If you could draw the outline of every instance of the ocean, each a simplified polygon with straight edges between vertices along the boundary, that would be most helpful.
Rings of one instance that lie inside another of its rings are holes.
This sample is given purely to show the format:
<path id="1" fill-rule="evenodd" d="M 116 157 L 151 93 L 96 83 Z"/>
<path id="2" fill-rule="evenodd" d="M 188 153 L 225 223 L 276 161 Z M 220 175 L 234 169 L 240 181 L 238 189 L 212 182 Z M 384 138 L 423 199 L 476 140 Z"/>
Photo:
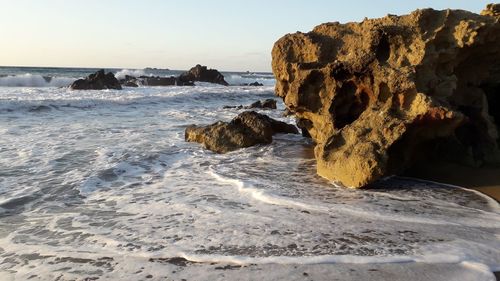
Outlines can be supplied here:
<path id="1" fill-rule="evenodd" d="M 0 280 L 333 280 L 333 276 L 339 280 L 495 280 L 492 271 L 500 270 L 500 210 L 498 202 L 475 191 L 416 179 L 393 177 L 377 183 L 377 188 L 370 190 L 351 190 L 334 185 L 316 175 L 311 141 L 299 135 L 276 135 L 272 144 L 247 148 L 225 154 L 216 154 L 206 150 L 200 144 L 184 142 L 184 129 L 191 124 L 210 124 L 220 120 L 229 121 L 243 110 L 222 108 L 227 105 L 247 105 L 257 100 L 276 98 L 278 102 L 278 110 L 258 110 L 273 118 L 293 124 L 293 117 L 283 117 L 284 104 L 274 95 L 274 79 L 272 73 L 222 72 L 231 87 L 202 83 L 192 87 L 144 87 L 97 91 L 71 91 L 66 86 L 98 69 L 1 67 L 0 72 Z M 178 75 L 180 71 L 150 69 L 142 70 L 110 69 L 117 75 Z M 258 81 L 263 87 L 238 86 Z"/>

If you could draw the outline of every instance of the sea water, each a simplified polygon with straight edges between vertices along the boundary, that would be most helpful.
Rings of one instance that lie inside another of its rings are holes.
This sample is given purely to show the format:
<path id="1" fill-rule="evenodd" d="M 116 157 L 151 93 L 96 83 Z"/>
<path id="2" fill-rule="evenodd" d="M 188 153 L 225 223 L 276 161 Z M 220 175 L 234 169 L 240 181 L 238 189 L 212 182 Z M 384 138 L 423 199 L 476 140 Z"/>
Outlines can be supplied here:
<path id="1" fill-rule="evenodd" d="M 144 87 L 97 91 L 71 91 L 66 87 L 75 79 L 87 75 L 95 69 L 0 68 L 0 280 L 333 280 L 333 275 L 340 280 L 495 280 L 491 272 L 500 269 L 500 208 L 496 201 L 477 192 L 456 187 L 413 179 L 395 177 L 379 182 L 374 190 L 353 190 L 337 187 L 316 175 L 311 141 L 298 135 L 276 135 L 272 144 L 247 148 L 224 154 L 214 154 L 198 144 L 184 142 L 184 129 L 191 124 L 210 124 L 219 120 L 228 121 L 243 110 L 222 108 L 226 105 L 247 105 L 255 101 L 274 97 L 274 76 L 264 73 L 223 73 L 231 86 L 227 87 L 203 83 L 193 87 Z M 178 73 L 166 70 L 112 70 L 118 75 L 174 75 Z M 277 110 L 259 111 L 274 118 L 293 124 L 293 118 L 281 116 L 285 107 L 279 101 Z M 263 83 L 263 87 L 237 86 L 256 81 Z"/>

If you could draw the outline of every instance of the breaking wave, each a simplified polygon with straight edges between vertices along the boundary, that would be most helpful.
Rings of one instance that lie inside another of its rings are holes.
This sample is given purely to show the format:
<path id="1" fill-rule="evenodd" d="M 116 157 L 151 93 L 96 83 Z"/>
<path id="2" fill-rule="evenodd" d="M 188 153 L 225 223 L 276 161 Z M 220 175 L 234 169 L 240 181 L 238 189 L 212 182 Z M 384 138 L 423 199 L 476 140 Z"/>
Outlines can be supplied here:
<path id="1" fill-rule="evenodd" d="M 28 73 L 20 75 L 11 75 L 0 77 L 0 87 L 65 87 L 70 85 L 76 79 L 69 77 L 55 77 L 38 75 Z"/>
<path id="2" fill-rule="evenodd" d="M 225 80 L 231 85 L 241 85 L 253 83 L 257 82 L 264 85 L 265 86 L 274 86 L 275 84 L 275 79 L 273 75 L 271 74 L 264 74 L 253 73 L 249 74 L 235 74 L 225 75 Z"/>
<path id="3" fill-rule="evenodd" d="M 142 69 L 124 69 L 119 71 L 115 74 L 115 76 L 116 78 L 120 80 L 120 79 L 124 79 L 126 75 L 137 77 L 141 76 L 145 76 L 148 74 Z"/>

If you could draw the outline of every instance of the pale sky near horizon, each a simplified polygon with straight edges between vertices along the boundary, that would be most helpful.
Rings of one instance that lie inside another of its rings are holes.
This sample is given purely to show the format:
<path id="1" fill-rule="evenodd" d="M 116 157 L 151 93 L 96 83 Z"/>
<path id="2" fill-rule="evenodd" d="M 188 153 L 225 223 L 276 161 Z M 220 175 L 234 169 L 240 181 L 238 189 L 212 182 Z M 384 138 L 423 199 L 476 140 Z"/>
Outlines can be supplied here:
<path id="1" fill-rule="evenodd" d="M 38 66 L 132 68 L 156 67 L 184 70 L 198 63 L 221 70 L 232 71 L 271 71 L 271 50 L 274 42 L 287 33 L 299 31 L 307 32 L 320 23 L 332 21 L 359 21 L 366 17 L 381 17 L 387 14 L 405 14 L 418 8 L 452 9 L 464 9 L 479 13 L 491 0 L 420 0 L 416 1 L 398 0 L 354 0 L 350 1 L 322 0 L 154 0 L 0 0 L 0 66 Z"/>

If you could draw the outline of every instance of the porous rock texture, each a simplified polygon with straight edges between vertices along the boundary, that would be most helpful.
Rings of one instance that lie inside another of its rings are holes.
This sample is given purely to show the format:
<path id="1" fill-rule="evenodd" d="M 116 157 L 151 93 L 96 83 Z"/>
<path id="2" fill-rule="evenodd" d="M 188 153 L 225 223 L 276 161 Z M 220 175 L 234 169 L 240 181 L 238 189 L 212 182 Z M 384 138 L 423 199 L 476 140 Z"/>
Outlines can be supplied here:
<path id="1" fill-rule="evenodd" d="M 379 19 L 366 19 L 360 23 L 327 23 L 319 25 L 310 32 L 285 35 L 275 43 L 272 53 L 272 67 L 277 80 L 276 91 L 278 96 L 282 97 L 288 109 L 296 115 L 299 127 L 314 139 L 318 175 L 352 188 L 362 187 L 385 176 L 396 174 L 424 159 L 424 163 L 435 157 L 476 166 L 499 161 L 498 138 L 498 125 L 500 121 L 500 6 L 492 3 L 480 15 L 462 10 L 444 10 L 422 9 L 403 16 L 390 15 Z"/>
<path id="2" fill-rule="evenodd" d="M 295 126 L 279 121 L 273 119 L 265 115 L 257 113 L 253 111 L 247 111 L 240 114 L 228 123 L 224 122 L 217 122 L 211 125 L 201 127 L 194 125 L 187 127 L 185 131 L 185 140 L 188 141 L 202 143 L 208 149 L 218 153 L 224 153 L 259 144 L 270 144 L 272 141 L 272 136 L 277 133 L 286 133 L 297 134 L 298 130 Z"/>

